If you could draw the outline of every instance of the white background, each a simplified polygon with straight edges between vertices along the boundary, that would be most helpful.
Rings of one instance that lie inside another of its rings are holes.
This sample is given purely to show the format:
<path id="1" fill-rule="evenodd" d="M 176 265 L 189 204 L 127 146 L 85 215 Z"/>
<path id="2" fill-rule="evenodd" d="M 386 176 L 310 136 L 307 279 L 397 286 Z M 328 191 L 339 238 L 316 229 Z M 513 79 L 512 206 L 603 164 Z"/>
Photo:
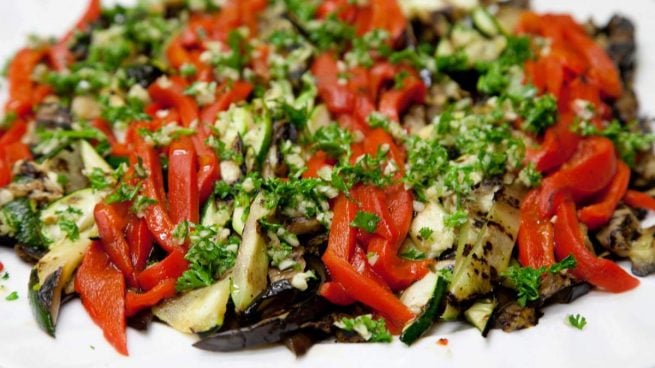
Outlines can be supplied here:
<path id="1" fill-rule="evenodd" d="M 29 267 L 18 261 L 11 250 L 0 248 L 0 261 L 4 263 L 11 276 L 0 293 L 0 367 L 12 368 L 19 367 L 231 367 L 341 367 L 398 366 L 409 367 L 421 365 L 439 367 L 588 367 L 655 368 L 655 275 L 645 279 L 637 290 L 618 295 L 595 292 L 571 304 L 547 308 L 537 328 L 509 334 L 493 330 L 485 340 L 474 329 L 458 323 L 440 324 L 431 334 L 409 349 L 398 342 L 391 344 L 346 345 L 324 344 L 313 347 L 305 358 L 297 359 L 282 346 L 237 353 L 208 353 L 190 347 L 195 338 L 182 335 L 160 324 L 154 324 L 148 333 L 128 331 L 129 358 L 120 357 L 104 340 L 100 329 L 94 326 L 77 300 L 65 305 L 59 319 L 56 339 L 52 339 L 39 330 L 31 315 L 26 294 Z M 596 1 L 592 0 L 535 0 L 537 10 L 564 11 L 573 13 L 581 20 L 591 16 L 603 22 L 613 13 L 618 11 L 633 18 L 637 22 L 639 44 L 637 86 L 643 114 L 655 117 L 655 0 Z M 0 61 L 5 60 L 22 45 L 27 34 L 57 35 L 63 33 L 77 18 L 85 6 L 86 0 L 0 0 Z M 564 322 L 567 314 L 583 313 L 589 323 L 582 332 L 568 326 Z M 21 297 L 17 301 L 9 302 L 4 300 L 5 295 L 16 289 Z M 436 341 L 443 336 L 450 340 L 447 347 L 437 345 Z"/>

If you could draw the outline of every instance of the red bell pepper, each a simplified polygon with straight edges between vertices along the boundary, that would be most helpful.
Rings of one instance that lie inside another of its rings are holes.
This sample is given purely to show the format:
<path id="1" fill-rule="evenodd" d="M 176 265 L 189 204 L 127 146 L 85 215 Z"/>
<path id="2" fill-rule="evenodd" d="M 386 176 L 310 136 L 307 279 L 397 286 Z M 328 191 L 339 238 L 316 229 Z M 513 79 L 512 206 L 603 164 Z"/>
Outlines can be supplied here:
<path id="1" fill-rule="evenodd" d="M 32 158 L 32 156 L 29 148 L 26 144 L 21 141 L 17 141 L 1 148 L 0 149 L 4 151 L 10 167 L 15 163 L 20 160 L 28 160 Z"/>
<path id="2" fill-rule="evenodd" d="M 137 153 L 149 175 L 144 181 L 144 186 L 143 191 L 145 196 L 153 199 L 157 202 L 146 207 L 145 211 L 145 219 L 149 230 L 154 236 L 157 243 L 169 253 L 176 249 L 180 249 L 182 247 L 173 235 L 176 225 L 171 219 L 165 207 L 165 202 L 166 198 L 164 194 L 162 171 L 158 156 L 155 150 L 142 141 L 139 141 L 137 145 Z"/>
<path id="3" fill-rule="evenodd" d="M 213 125 L 216 120 L 219 113 L 228 109 L 233 104 L 245 100 L 251 93 L 253 89 L 253 84 L 243 81 L 237 81 L 228 86 L 224 86 L 218 89 L 214 103 L 204 107 L 200 113 L 200 120 L 202 124 Z"/>
<path id="4" fill-rule="evenodd" d="M 395 121 L 400 121 L 401 114 L 414 103 L 420 104 L 424 102 L 427 92 L 427 88 L 419 77 L 412 71 L 404 80 L 401 87 L 393 89 L 383 93 L 381 96 L 379 104 L 379 111 L 390 118 Z"/>
<path id="5" fill-rule="evenodd" d="M 419 280 L 429 272 L 428 266 L 430 261 L 416 261 L 400 259 L 398 253 L 401 243 L 397 241 L 395 242 L 375 236 L 368 244 L 368 251 L 376 255 L 377 259 L 373 265 L 373 268 L 393 290 L 397 291 L 405 288 Z"/>
<path id="6" fill-rule="evenodd" d="M 318 93 L 321 98 L 326 104 L 329 111 L 335 114 L 344 114 L 352 112 L 355 97 L 352 91 L 349 90 L 346 85 L 339 82 L 340 71 L 338 67 L 336 57 L 332 54 L 328 53 L 324 53 L 315 58 L 311 68 L 312 73 L 316 79 L 318 89 Z"/>
<path id="7" fill-rule="evenodd" d="M 629 206 L 634 208 L 638 208 L 648 210 L 655 211 L 655 199 L 648 194 L 633 190 L 627 190 L 622 200 Z"/>
<path id="8" fill-rule="evenodd" d="M 97 225 L 104 250 L 109 256 L 111 260 L 124 275 L 129 286 L 133 287 L 137 287 L 136 273 L 134 269 L 130 255 L 130 248 L 123 234 L 123 231 L 126 224 L 126 213 L 119 213 L 123 212 L 117 208 L 121 205 L 112 205 L 101 202 L 96 205 L 94 212 L 95 221 Z"/>
<path id="9" fill-rule="evenodd" d="M 328 242 L 328 247 L 335 255 L 348 261 L 352 258 L 356 244 L 356 230 L 350 225 L 355 218 L 357 211 L 357 205 L 342 193 L 336 200 L 333 207 L 333 211 L 334 215 L 330 230 Z"/>
<path id="10" fill-rule="evenodd" d="M 179 223 L 183 221 L 188 221 L 194 223 L 199 223 L 199 208 L 200 204 L 198 191 L 197 160 L 193 144 L 190 138 L 186 137 L 181 137 L 172 143 L 169 149 L 169 164 L 168 175 L 170 216 L 173 223 Z"/>
<path id="11" fill-rule="evenodd" d="M 335 164 L 335 160 L 330 158 L 324 151 L 318 151 L 312 156 L 311 156 L 306 165 L 307 169 L 302 176 L 304 178 L 318 178 L 318 171 L 324 167 L 331 166 Z"/>
<path id="12" fill-rule="evenodd" d="M 383 29 L 388 31 L 390 35 L 390 40 L 392 44 L 400 39 L 407 26 L 407 21 L 402 10 L 399 6 L 396 0 L 370 0 L 371 11 L 370 30 L 377 29 Z"/>
<path id="13" fill-rule="evenodd" d="M 138 280 L 140 287 L 144 290 L 149 290 L 153 288 L 163 280 L 170 279 L 176 279 L 180 277 L 188 267 L 188 263 L 184 257 L 184 253 L 180 250 L 175 250 L 169 254 L 166 258 L 159 262 L 150 266 L 140 273 L 138 275 Z"/>
<path id="14" fill-rule="evenodd" d="M 127 224 L 126 235 L 127 241 L 129 245 L 132 263 L 136 272 L 140 272 L 144 270 L 153 247 L 154 239 L 147 226 L 146 221 L 135 216 L 131 216 Z"/>
<path id="15" fill-rule="evenodd" d="M 393 83 L 396 76 L 398 72 L 397 68 L 392 64 L 388 62 L 379 62 L 371 68 L 370 77 L 370 86 L 369 88 L 372 94 L 372 99 L 377 102 L 378 96 L 384 86 L 388 84 Z"/>
<path id="16" fill-rule="evenodd" d="M 333 304 L 343 306 L 354 304 L 356 300 L 350 297 L 343 286 L 339 283 L 334 281 L 323 283 L 319 289 L 319 294 Z"/>
<path id="17" fill-rule="evenodd" d="M 384 191 L 373 186 L 358 186 L 351 190 L 354 199 L 358 202 L 361 207 L 361 211 L 374 214 L 378 217 L 379 220 L 374 233 L 385 239 L 392 241 L 397 240 L 398 234 L 393 226 L 392 215 L 386 205 Z"/>
<path id="18" fill-rule="evenodd" d="M 623 162 L 619 161 L 616 174 L 613 180 L 598 201 L 588 206 L 581 208 L 578 213 L 581 222 L 585 224 L 591 229 L 596 229 L 609 222 L 617 206 L 626 193 L 629 184 L 630 176 L 630 168 Z"/>
<path id="19" fill-rule="evenodd" d="M 0 149 L 0 188 L 4 187 L 12 182 L 12 168 L 9 162 L 6 157 L 6 154 L 4 150 Z"/>
<path id="20" fill-rule="evenodd" d="M 110 145 L 111 149 L 111 154 L 115 156 L 129 156 L 130 150 L 126 144 L 119 143 L 110 127 L 104 119 L 98 118 L 91 121 L 91 125 L 95 128 L 103 133 L 107 139 Z"/>
<path id="21" fill-rule="evenodd" d="M 149 290 L 143 293 L 138 293 L 132 290 L 127 291 L 125 303 L 125 313 L 128 318 L 135 315 L 142 310 L 153 307 L 165 299 L 174 297 L 176 294 L 176 279 L 165 279 L 160 282 Z"/>
<path id="22" fill-rule="evenodd" d="M 543 173 L 552 172 L 558 168 L 573 156 L 580 141 L 580 137 L 571 131 L 571 124 L 574 118 L 574 114 L 562 114 L 556 125 L 547 129 L 542 143 L 540 147 L 536 149 L 529 148 L 526 152 L 526 162 L 530 162 L 534 163 L 537 170 Z"/>
<path id="23" fill-rule="evenodd" d="M 80 296 L 83 305 L 92 319 L 103 331 L 105 337 L 120 354 L 128 355 L 126 339 L 125 296 L 126 289 L 124 276 L 110 264 L 108 256 L 104 252 L 99 242 L 94 242 L 86 253 L 80 266 L 77 271 L 75 279 L 75 289 Z"/>
<path id="24" fill-rule="evenodd" d="M 14 112 L 21 118 L 32 112 L 33 96 L 35 85 L 31 78 L 34 70 L 43 58 L 44 54 L 43 50 L 37 50 L 26 48 L 19 51 L 14 57 L 9 65 L 7 76 L 9 87 L 9 94 L 5 109 L 8 112 Z"/>
<path id="25" fill-rule="evenodd" d="M 586 245 L 585 238 L 577 218 L 575 203 L 569 199 L 563 201 L 557 209 L 557 218 L 554 225 L 555 229 L 555 251 L 558 259 L 563 259 L 571 254 L 576 259 L 576 266 L 571 272 L 576 276 L 598 287 L 611 292 L 622 292 L 630 290 L 638 286 L 640 281 L 630 275 L 615 263 L 609 260 L 597 257 L 590 248 Z"/>
<path id="26" fill-rule="evenodd" d="M 198 118 L 198 108 L 193 98 L 183 94 L 187 84 L 182 78 L 174 76 L 169 78 L 170 84 L 163 83 L 160 81 L 151 84 L 148 89 L 149 94 L 153 101 L 160 103 L 163 107 L 173 108 L 178 111 L 184 127 L 189 127 L 196 123 Z"/>
<path id="27" fill-rule="evenodd" d="M 554 242 L 554 228 L 550 218 L 541 218 L 538 212 L 537 205 L 537 201 L 539 197 L 539 191 L 533 188 L 527 195 L 521 204 L 520 211 L 520 225 L 518 235 L 518 257 L 522 266 L 537 269 L 543 267 L 547 267 L 555 263 Z"/>
<path id="28" fill-rule="evenodd" d="M 369 278 L 363 276 L 350 264 L 346 260 L 339 256 L 328 245 L 328 249 L 324 254 L 322 259 L 328 269 L 333 280 L 338 282 L 345 287 L 348 294 L 354 299 L 370 307 L 380 313 L 394 324 L 398 326 L 403 326 L 408 322 L 414 318 L 413 313 L 390 291 L 382 286 L 377 282 Z"/>
<path id="29" fill-rule="evenodd" d="M 603 137 L 591 137 L 583 140 L 580 144 L 576 153 L 561 169 L 543 180 L 538 207 L 541 217 L 546 218 L 552 216 L 555 206 L 554 202 L 556 194 L 568 191 L 576 201 L 587 198 L 602 191 L 610 182 L 616 173 L 617 162 L 616 153 L 612 141 Z"/>

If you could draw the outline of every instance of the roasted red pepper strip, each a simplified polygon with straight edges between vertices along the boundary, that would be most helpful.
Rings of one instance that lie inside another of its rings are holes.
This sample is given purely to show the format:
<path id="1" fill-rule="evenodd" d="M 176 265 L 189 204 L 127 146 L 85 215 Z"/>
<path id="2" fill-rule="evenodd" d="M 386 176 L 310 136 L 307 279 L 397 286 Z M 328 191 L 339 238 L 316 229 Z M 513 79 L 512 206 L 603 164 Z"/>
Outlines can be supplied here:
<path id="1" fill-rule="evenodd" d="M 201 123 L 211 125 L 215 122 L 219 113 L 228 109 L 233 104 L 244 100 L 249 96 L 253 89 L 253 85 L 247 82 L 241 81 L 236 81 L 231 84 L 231 86 L 227 86 L 220 88 L 213 103 L 201 109 L 200 118 Z"/>
<path id="2" fill-rule="evenodd" d="M 356 231 L 350 224 L 355 218 L 357 211 L 357 205 L 343 194 L 336 198 L 333 208 L 334 215 L 330 230 L 328 242 L 328 247 L 335 255 L 348 261 L 352 258 L 356 244 Z"/>
<path id="3" fill-rule="evenodd" d="M 126 222 L 125 213 L 117 208 L 121 205 L 112 205 L 101 202 L 96 205 L 94 212 L 94 216 L 102 242 L 103 248 L 109 256 L 111 260 L 124 275 L 129 286 L 133 287 L 137 286 L 136 274 L 131 259 L 129 246 L 123 234 L 123 232 Z"/>
<path id="4" fill-rule="evenodd" d="M 115 156 L 129 156 L 130 150 L 126 144 L 119 143 L 110 127 L 107 122 L 103 119 L 97 118 L 99 119 L 94 119 L 91 123 L 93 127 L 97 129 L 103 133 L 107 139 L 110 145 L 111 149 L 111 154 Z"/>
<path id="5" fill-rule="evenodd" d="M 165 279 L 149 290 L 143 293 L 138 293 L 132 290 L 127 291 L 125 303 L 125 313 L 128 318 L 135 315 L 140 311 L 155 306 L 165 299 L 173 297 L 176 295 L 176 279 Z"/>
<path id="6" fill-rule="evenodd" d="M 176 250 L 172 252 L 165 258 L 161 261 L 147 268 L 138 275 L 138 280 L 140 287 L 144 290 L 149 290 L 155 287 L 160 281 L 167 279 L 176 279 L 181 276 L 188 267 L 188 263 L 184 257 L 184 255 L 181 250 Z"/>
<path id="7" fill-rule="evenodd" d="M 399 6 L 397 0 L 370 0 L 371 12 L 370 29 L 383 29 L 388 31 L 391 37 L 391 41 L 395 42 L 400 39 L 407 25 L 407 21 L 402 10 Z"/>
<path id="8" fill-rule="evenodd" d="M 520 207 L 520 225 L 518 235 L 518 257 L 522 266 L 536 269 L 549 266 L 555 263 L 554 243 L 554 228 L 550 218 L 541 218 L 537 209 L 537 201 L 539 197 L 539 191 L 534 189 L 527 194 Z"/>
<path id="9" fill-rule="evenodd" d="M 557 205 L 553 202 L 557 194 L 567 190 L 576 201 L 589 197 L 602 191 L 610 182 L 616 173 L 617 162 L 616 153 L 612 141 L 603 137 L 593 137 L 584 139 L 579 145 L 577 152 L 560 170 L 543 180 L 539 201 L 539 213 L 542 218 L 551 217 Z"/>
<path id="10" fill-rule="evenodd" d="M 126 236 L 130 249 L 131 258 L 135 271 L 139 272 L 144 270 L 153 247 L 154 239 L 147 226 L 146 221 L 135 216 L 131 216 L 128 222 L 126 230 Z"/>
<path id="11" fill-rule="evenodd" d="M 334 114 L 343 114 L 352 112 L 354 104 L 355 95 L 348 89 L 346 85 L 340 83 L 339 80 L 340 71 L 337 65 L 337 59 L 333 54 L 325 53 L 316 57 L 312 65 L 311 70 L 316 79 L 319 95 L 326 104 L 330 112 Z"/>
<path id="12" fill-rule="evenodd" d="M 380 313 L 394 324 L 398 326 L 403 326 L 414 317 L 413 313 L 390 291 L 371 279 L 363 276 L 350 264 L 344 259 L 340 257 L 328 246 L 328 250 L 324 254 L 322 258 L 333 280 L 338 282 L 345 287 L 348 294 L 354 299 L 370 307 Z"/>
<path id="13" fill-rule="evenodd" d="M 158 156 L 154 149 L 141 140 L 137 146 L 138 156 L 141 160 L 149 175 L 144 181 L 144 195 L 158 202 L 146 207 L 144 211 L 146 222 L 150 231 L 154 236 L 157 243 L 169 253 L 177 249 L 181 249 L 181 244 L 174 238 L 173 233 L 177 224 L 173 223 L 165 207 L 165 199 L 163 185 L 162 171 Z"/>
<path id="14" fill-rule="evenodd" d="M 186 137 L 180 137 L 171 144 L 169 148 L 169 163 L 168 176 L 169 192 L 168 194 L 171 220 L 177 224 L 183 221 L 188 221 L 194 223 L 199 223 L 199 208 L 200 204 L 198 190 L 197 163 L 197 159 L 194 147 L 190 138 Z"/>
<path id="15" fill-rule="evenodd" d="M 601 198 L 595 203 L 580 209 L 578 213 L 581 222 L 587 225 L 589 229 L 596 229 L 609 222 L 617 206 L 626 193 L 629 184 L 630 176 L 630 168 L 623 162 L 619 161 L 616 174 L 609 186 Z"/>
<path id="16" fill-rule="evenodd" d="M 630 275 L 615 263 L 609 260 L 597 257 L 586 245 L 585 238 L 578 221 L 574 202 L 566 198 L 557 209 L 557 217 L 554 225 L 555 231 L 555 250 L 558 260 L 571 255 L 576 259 L 576 267 L 571 271 L 574 275 L 598 287 L 611 292 L 623 292 L 639 286 L 639 281 Z"/>
<path id="17" fill-rule="evenodd" d="M 92 319 L 103 331 L 105 337 L 120 354 L 128 355 L 126 339 L 125 296 L 126 289 L 124 276 L 110 264 L 108 256 L 104 252 L 99 242 L 94 242 L 86 253 L 82 262 L 76 273 L 75 281 L 75 289 L 80 296 L 82 303 Z"/>
<path id="18" fill-rule="evenodd" d="M 633 190 L 627 190 L 623 199 L 626 204 L 631 207 L 654 211 L 655 211 L 655 199 L 648 194 L 640 192 Z"/>
<path id="19" fill-rule="evenodd" d="M 355 303 L 355 299 L 351 298 L 345 290 L 343 286 L 337 282 L 332 281 L 322 284 L 319 290 L 319 294 L 333 304 L 337 305 L 346 306 Z"/>
<path id="20" fill-rule="evenodd" d="M 324 167 L 333 165 L 336 162 L 328 156 L 324 151 L 318 151 L 311 157 L 307 163 L 307 170 L 302 174 L 303 178 L 318 178 L 318 171 Z"/>
<path id="21" fill-rule="evenodd" d="M 7 73 L 7 77 L 9 85 L 9 93 L 8 100 L 5 107 L 6 112 L 15 112 L 19 117 L 23 117 L 32 112 L 33 100 L 33 95 L 35 86 L 32 77 L 33 71 L 42 59 L 44 55 L 44 51 L 25 48 L 19 51 L 14 57 L 9 65 Z"/>
<path id="22" fill-rule="evenodd" d="M 172 77 L 168 79 L 168 83 L 161 80 L 151 84 L 148 90 L 150 96 L 154 101 L 159 103 L 166 107 L 174 108 L 178 111 L 184 127 L 188 127 L 197 122 L 198 116 L 198 109 L 194 99 L 184 94 L 186 86 L 186 82 L 179 77 Z"/>
<path id="23" fill-rule="evenodd" d="M 400 121 L 401 114 L 414 103 L 420 104 L 424 102 L 427 91 L 426 87 L 418 76 L 417 77 L 413 71 L 403 80 L 401 87 L 393 89 L 383 93 L 381 96 L 379 104 L 379 111 L 390 118 L 395 121 Z"/>
<path id="24" fill-rule="evenodd" d="M 353 196 L 361 207 L 361 211 L 374 214 L 378 217 L 378 222 L 374 233 L 385 239 L 392 241 L 397 240 L 398 234 L 393 226 L 391 216 L 385 203 L 385 198 L 384 193 L 382 190 L 372 186 L 359 186 L 351 190 Z"/>
<path id="25" fill-rule="evenodd" d="M 370 242 L 368 246 L 368 252 L 377 255 L 373 268 L 393 290 L 397 291 L 405 288 L 419 280 L 429 272 L 428 265 L 431 263 L 427 261 L 415 261 L 400 259 L 398 253 L 401 243 L 392 241 L 378 237 L 374 237 Z"/>

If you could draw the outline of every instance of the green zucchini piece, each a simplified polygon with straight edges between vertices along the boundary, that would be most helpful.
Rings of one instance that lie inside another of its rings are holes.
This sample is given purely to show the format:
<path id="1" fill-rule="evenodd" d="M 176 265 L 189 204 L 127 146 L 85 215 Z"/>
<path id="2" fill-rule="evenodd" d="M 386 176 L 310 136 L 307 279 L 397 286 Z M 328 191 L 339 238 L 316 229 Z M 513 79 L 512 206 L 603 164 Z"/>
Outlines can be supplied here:
<path id="1" fill-rule="evenodd" d="M 489 323 L 497 304 L 496 300 L 492 299 L 483 299 L 475 303 L 468 309 L 464 312 L 464 316 L 466 320 L 479 330 L 483 336 L 486 336 L 489 330 L 491 324 Z"/>
<path id="2" fill-rule="evenodd" d="M 0 211 L 0 234 L 13 238 L 18 242 L 28 247 L 36 249 L 47 249 L 47 241 L 42 234 L 42 223 L 39 217 L 35 202 L 26 198 L 20 198 L 7 203 Z"/>
<path id="3" fill-rule="evenodd" d="M 327 126 L 332 122 L 331 117 L 326 105 L 324 104 L 320 104 L 315 107 L 312 111 L 308 120 L 307 125 L 308 132 L 312 135 L 321 128 Z"/>
<path id="4" fill-rule="evenodd" d="M 440 275 L 430 274 L 416 284 L 420 283 L 421 292 L 413 293 L 416 297 L 411 300 L 418 300 L 423 291 L 423 287 L 430 286 L 432 287 L 427 289 L 432 291 L 428 300 L 423 309 L 422 313 L 403 330 L 400 336 L 400 340 L 406 344 L 410 345 L 420 338 L 438 319 L 442 310 L 441 306 L 448 287 L 448 281 Z M 422 283 L 427 278 L 424 284 Z"/>
<path id="5" fill-rule="evenodd" d="M 232 227 L 235 232 L 240 235 L 243 235 L 244 230 L 246 223 L 246 217 L 248 214 L 248 208 L 241 206 L 235 206 L 232 215 Z"/>
<path id="6" fill-rule="evenodd" d="M 41 211 L 40 220 L 43 224 L 42 231 L 43 236 L 51 243 L 56 243 L 66 238 L 66 235 L 59 226 L 60 213 L 67 211 L 69 207 L 79 210 L 81 214 L 77 215 L 75 221 L 77 227 L 80 233 L 90 231 L 90 237 L 97 236 L 97 227 L 95 226 L 94 211 L 96 205 L 107 195 L 107 191 L 97 191 L 91 188 L 85 188 L 72 193 L 52 203 L 46 208 Z"/>
<path id="7" fill-rule="evenodd" d="M 256 296 L 266 289 L 269 264 L 266 241 L 259 231 L 259 220 L 267 217 L 271 215 L 273 210 L 266 208 L 264 196 L 261 192 L 256 197 L 251 205 L 249 214 L 244 227 L 242 240 L 238 251 L 232 278 L 233 281 L 231 295 L 237 312 L 243 311 L 249 306 Z"/>
<path id="8" fill-rule="evenodd" d="M 111 173 L 113 171 L 110 165 L 100 156 L 92 145 L 85 140 L 80 140 L 78 144 L 79 151 L 81 156 L 85 172 L 90 173 L 96 168 L 101 170 L 106 173 Z"/>
<path id="9" fill-rule="evenodd" d="M 248 128 L 248 132 L 243 137 L 243 142 L 246 148 L 246 166 L 249 171 L 260 166 L 265 161 L 267 153 L 272 141 L 273 128 L 272 123 L 272 119 L 268 111 L 265 111 L 261 117 L 255 119 L 252 125 Z"/>
<path id="10" fill-rule="evenodd" d="M 89 238 L 89 232 L 80 234 L 80 239 L 73 242 L 66 240 L 61 241 L 53 245 L 48 253 L 41 258 L 32 270 L 28 286 L 28 295 L 34 316 L 40 328 L 53 337 L 61 303 L 61 295 L 63 290 L 70 282 L 77 267 L 81 264 L 84 254 L 92 242 Z"/>
<path id="11" fill-rule="evenodd" d="M 180 296 L 165 301 L 152 309 L 155 316 L 177 330 L 184 333 L 200 333 L 208 331 L 216 327 L 222 326 L 228 303 L 230 296 L 230 287 L 231 283 L 230 278 L 226 278 L 210 286 L 194 290 Z"/>
<path id="12" fill-rule="evenodd" d="M 494 16 L 490 14 L 488 10 L 483 7 L 477 7 L 471 12 L 471 17 L 475 28 L 483 34 L 488 37 L 492 37 L 496 36 L 500 34 L 501 30 Z"/>
<path id="13" fill-rule="evenodd" d="M 217 201 L 213 195 L 207 202 L 204 207 L 202 212 L 201 221 L 202 226 L 215 226 L 219 228 L 225 227 L 230 220 L 233 212 L 232 203 L 221 201 Z"/>
<path id="14" fill-rule="evenodd" d="M 449 291 L 456 300 L 460 302 L 468 301 L 476 296 L 486 294 L 492 291 L 492 284 L 502 272 L 506 270 L 509 264 L 517 235 L 519 224 L 519 206 L 522 194 L 516 187 L 504 187 L 493 195 L 493 201 L 487 216 L 483 217 L 473 211 L 472 217 L 462 230 L 463 241 L 459 242 L 456 254 L 456 263 L 452 280 Z"/>

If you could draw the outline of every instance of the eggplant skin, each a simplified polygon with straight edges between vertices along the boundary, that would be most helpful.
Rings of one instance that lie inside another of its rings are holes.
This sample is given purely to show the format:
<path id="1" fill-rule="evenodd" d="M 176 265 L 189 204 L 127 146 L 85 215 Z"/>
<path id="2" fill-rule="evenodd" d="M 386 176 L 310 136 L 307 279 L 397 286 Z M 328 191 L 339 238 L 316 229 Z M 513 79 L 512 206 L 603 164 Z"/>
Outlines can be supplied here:
<path id="1" fill-rule="evenodd" d="M 28 286 L 28 295 L 34 316 L 40 328 L 46 332 L 50 336 L 55 337 L 56 318 L 53 313 L 53 307 L 58 310 L 59 306 L 53 304 L 60 302 L 54 300 L 56 289 L 60 281 L 63 269 L 61 267 L 46 278 L 42 284 L 39 283 L 38 273 L 36 268 L 32 270 Z"/>
<path id="2" fill-rule="evenodd" d="M 317 296 L 313 298 L 281 315 L 267 319 L 262 320 L 254 325 L 220 332 L 209 336 L 192 345 L 200 349 L 209 351 L 222 352 L 238 351 L 263 345 L 277 343 L 282 341 L 287 337 L 303 330 L 312 328 L 312 323 L 320 320 L 325 316 L 329 308 L 328 302 Z"/>

